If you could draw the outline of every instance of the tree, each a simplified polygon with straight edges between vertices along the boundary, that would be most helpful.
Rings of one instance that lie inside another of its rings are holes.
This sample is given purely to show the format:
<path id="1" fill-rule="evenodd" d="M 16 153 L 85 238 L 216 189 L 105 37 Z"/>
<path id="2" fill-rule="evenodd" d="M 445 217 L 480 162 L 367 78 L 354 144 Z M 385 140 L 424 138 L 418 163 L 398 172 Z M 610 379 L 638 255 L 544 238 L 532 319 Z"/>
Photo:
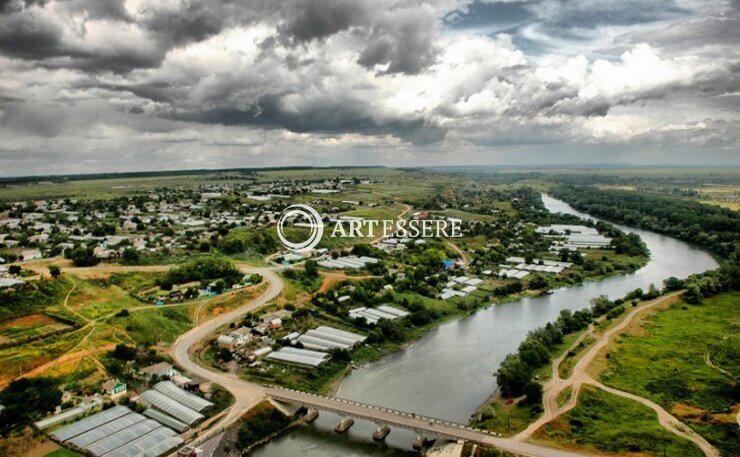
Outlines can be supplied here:
<path id="1" fill-rule="evenodd" d="M 549 278 L 544 275 L 540 274 L 536 274 L 531 277 L 529 284 L 530 289 L 548 289 L 550 286 L 550 282 Z"/>
<path id="2" fill-rule="evenodd" d="M 136 349 L 132 347 L 122 344 L 118 344 L 112 352 L 113 357 L 119 360 L 134 360 L 136 357 Z"/>
<path id="3" fill-rule="evenodd" d="M 524 389 L 524 393 L 526 396 L 525 402 L 528 404 L 541 404 L 543 397 L 543 389 L 542 385 L 537 382 L 531 381 L 525 385 Z"/>
<path id="4" fill-rule="evenodd" d="M 54 278 L 56 278 L 60 276 L 61 272 L 61 270 L 59 266 L 55 265 L 50 265 L 48 268 L 49 271 L 51 276 Z"/>
<path id="5" fill-rule="evenodd" d="M 123 252 L 122 256 L 124 263 L 129 264 L 137 264 L 140 260 L 140 255 L 138 251 L 132 248 L 128 248 Z"/>
<path id="6" fill-rule="evenodd" d="M 92 248 L 79 247 L 69 251 L 67 257 L 72 260 L 75 266 L 80 267 L 94 266 L 98 263 L 98 259 L 95 257 L 94 252 Z"/>
<path id="7" fill-rule="evenodd" d="M 217 293 L 220 294 L 227 288 L 227 284 L 222 280 L 217 280 L 219 281 L 216 281 L 212 289 L 212 291 Z"/>
<path id="8" fill-rule="evenodd" d="M 45 377 L 37 378 L 22 378 L 11 382 L 0 394 L 0 403 L 6 407 L 0 412 L 0 430 L 4 432 L 18 425 L 24 424 L 41 417 L 61 403 L 62 393 L 53 379 Z"/>
<path id="9" fill-rule="evenodd" d="M 122 318 L 127 317 L 131 314 L 130 313 L 127 309 L 124 308 L 115 314 L 115 317 Z"/>
<path id="10" fill-rule="evenodd" d="M 531 368 L 525 363 L 520 358 L 517 354 L 509 354 L 499 368 L 495 374 L 499 386 L 503 395 L 509 397 L 523 395 L 526 384 L 530 381 L 532 372 Z"/>
<path id="11" fill-rule="evenodd" d="M 318 265 L 316 261 L 314 260 L 307 260 L 304 265 L 305 271 L 308 277 L 313 278 L 319 277 L 318 276 Z"/>
<path id="12" fill-rule="evenodd" d="M 217 355 L 219 359 L 225 362 L 230 362 L 233 358 L 233 356 L 230 350 L 226 348 L 221 348 L 218 353 Z"/>
<path id="13" fill-rule="evenodd" d="M 686 290 L 683 294 L 683 298 L 686 303 L 693 304 L 698 304 L 701 302 L 702 296 L 701 290 L 696 283 L 690 283 L 686 285 Z"/>
<path id="14" fill-rule="evenodd" d="M 536 368 L 548 362 L 550 357 L 547 349 L 537 338 L 526 338 L 520 345 L 518 350 L 521 361 L 525 363 L 532 368 Z"/>
<path id="15" fill-rule="evenodd" d="M 173 284 L 169 279 L 165 278 L 161 280 L 160 279 L 159 284 L 160 288 L 165 291 L 169 291 L 173 289 L 174 285 Z"/>
<path id="16" fill-rule="evenodd" d="M 199 292 L 197 288 L 193 287 L 189 287 L 185 292 L 185 298 L 188 299 L 192 299 L 197 297 Z"/>
<path id="17" fill-rule="evenodd" d="M 609 311 L 613 306 L 614 308 L 614 303 L 610 301 L 606 295 L 601 295 L 596 298 L 591 300 L 592 308 L 593 313 L 598 316 L 602 315 Z"/>
<path id="18" fill-rule="evenodd" d="M 21 266 L 17 265 L 11 265 L 8 270 L 11 275 L 18 275 L 20 274 L 22 270 Z"/>
<path id="19" fill-rule="evenodd" d="M 672 276 L 664 280 L 664 287 L 667 292 L 679 290 L 684 286 L 683 281 L 677 278 Z"/>

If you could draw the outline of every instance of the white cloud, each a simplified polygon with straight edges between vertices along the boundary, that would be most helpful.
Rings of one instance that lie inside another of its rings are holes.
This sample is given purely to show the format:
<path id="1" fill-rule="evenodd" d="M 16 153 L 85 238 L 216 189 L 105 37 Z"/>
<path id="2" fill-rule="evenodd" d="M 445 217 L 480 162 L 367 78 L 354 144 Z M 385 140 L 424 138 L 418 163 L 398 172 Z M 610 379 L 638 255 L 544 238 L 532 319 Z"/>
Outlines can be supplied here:
<path id="1" fill-rule="evenodd" d="M 195 12 L 187 17 L 182 1 L 156 3 L 129 0 L 119 18 L 57 1 L 4 15 L 5 33 L 28 39 L 27 29 L 12 28 L 19 23 L 32 23 L 54 46 L 41 50 L 31 41 L 0 46 L 0 126 L 2 173 L 11 174 L 42 169 L 51 155 L 69 157 L 69 172 L 78 164 L 86 169 L 129 166 L 151 168 L 164 164 L 215 165 L 314 163 L 426 162 L 425 155 L 432 154 L 437 160 L 485 157 L 485 150 L 541 146 L 555 154 L 579 144 L 610 153 L 612 145 L 649 145 L 657 149 L 688 145 L 702 152 L 738 148 L 737 110 L 731 108 L 739 89 L 740 56 L 724 42 L 683 51 L 663 45 L 683 22 L 665 17 L 649 25 L 670 23 L 670 33 L 656 33 L 663 41 L 652 43 L 649 36 L 620 35 L 619 55 L 593 56 L 594 43 L 585 43 L 581 54 L 571 38 L 552 42 L 556 49 L 544 55 L 529 56 L 518 41 L 546 31 L 543 23 L 491 37 L 468 30 L 443 29 L 441 19 L 463 3 L 450 0 L 426 4 L 358 3 L 357 17 L 342 1 L 326 0 L 327 8 L 339 7 L 329 23 L 296 22 L 295 16 L 307 5 L 298 1 L 285 6 L 257 4 L 240 16 L 222 6 L 187 2 Z M 575 14 L 566 3 L 547 2 L 540 5 L 539 18 L 550 8 L 561 23 L 592 13 L 595 5 L 581 2 Z M 612 37 L 616 29 L 634 31 L 643 26 L 638 23 L 589 27 L 588 33 Z M 152 24 L 172 24 L 172 31 L 151 29 Z M 696 18 L 686 19 L 688 30 L 697 30 Z"/>

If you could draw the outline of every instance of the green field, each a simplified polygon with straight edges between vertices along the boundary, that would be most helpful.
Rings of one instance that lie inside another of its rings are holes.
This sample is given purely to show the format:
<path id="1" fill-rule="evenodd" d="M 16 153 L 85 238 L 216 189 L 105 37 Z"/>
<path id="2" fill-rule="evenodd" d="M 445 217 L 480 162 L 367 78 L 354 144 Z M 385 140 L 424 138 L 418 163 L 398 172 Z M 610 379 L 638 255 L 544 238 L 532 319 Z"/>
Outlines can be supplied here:
<path id="1" fill-rule="evenodd" d="M 523 404 L 521 402 L 508 405 L 501 401 L 492 401 L 487 404 L 478 410 L 476 414 L 476 419 L 470 423 L 474 427 L 498 432 L 506 436 L 514 435 L 526 429 L 528 425 L 536 420 L 540 415 L 542 411 L 541 405 Z"/>
<path id="2" fill-rule="evenodd" d="M 218 173 L 204 173 L 200 175 L 153 176 L 145 177 L 121 177 L 102 179 L 76 180 L 72 181 L 41 183 L 8 184 L 0 185 L 0 201 L 5 200 L 11 201 L 56 198 L 74 198 L 86 200 L 97 199 L 105 199 L 144 194 L 157 188 L 170 187 L 181 187 L 190 188 L 200 185 L 226 183 L 233 183 L 237 181 L 222 179 Z"/>
<path id="3" fill-rule="evenodd" d="M 740 294 L 734 291 L 706 299 L 699 305 L 674 304 L 668 309 L 649 316 L 643 326 L 644 334 L 623 336 L 619 339 L 616 349 L 609 353 L 606 368 L 601 374 L 601 380 L 606 384 L 653 400 L 703 434 L 710 442 L 734 455 L 740 454 L 740 437 L 734 416 L 737 406 L 737 380 L 740 374 Z M 706 356 L 715 367 L 708 366 Z"/>
<path id="4" fill-rule="evenodd" d="M 171 343 L 181 334 L 188 330 L 192 325 L 189 306 L 172 306 L 170 307 L 161 307 L 164 309 L 151 309 L 133 312 L 127 317 L 121 319 L 117 325 L 123 327 L 129 336 L 138 343 L 148 346 L 156 344 L 159 342 Z"/>
<path id="5" fill-rule="evenodd" d="M 661 426 L 654 411 L 636 402 L 609 394 L 596 388 L 585 387 L 581 390 L 577 407 L 546 425 L 534 435 L 539 439 L 546 438 L 566 447 L 576 445 L 583 448 L 613 453 L 637 453 L 660 456 L 702 457 L 703 453 L 693 443 L 678 437 Z"/>
<path id="6" fill-rule="evenodd" d="M 79 278 L 73 278 L 76 288 L 69 300 L 69 306 L 74 310 L 78 312 L 88 319 L 97 319 L 114 314 L 124 308 L 128 308 L 145 305 L 142 302 L 134 298 L 125 290 L 117 285 L 109 284 L 108 281 L 92 280 L 87 280 Z"/>
<path id="7" fill-rule="evenodd" d="M 81 457 L 84 455 L 73 451 L 66 448 L 61 448 L 54 451 L 43 456 L 44 457 Z"/>
<path id="8" fill-rule="evenodd" d="M 0 343 L 4 343 L 8 340 L 13 342 L 41 337 L 53 333 L 71 329 L 70 326 L 56 321 L 48 316 L 41 314 L 33 314 L 0 323 Z"/>

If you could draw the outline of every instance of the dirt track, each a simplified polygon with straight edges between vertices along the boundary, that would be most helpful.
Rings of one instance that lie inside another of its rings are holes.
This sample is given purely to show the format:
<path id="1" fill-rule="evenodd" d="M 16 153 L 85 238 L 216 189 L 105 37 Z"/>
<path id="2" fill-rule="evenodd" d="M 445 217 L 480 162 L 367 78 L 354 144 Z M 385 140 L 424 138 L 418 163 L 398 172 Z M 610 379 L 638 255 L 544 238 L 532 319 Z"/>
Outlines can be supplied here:
<path id="1" fill-rule="evenodd" d="M 544 411 L 542 416 L 523 431 L 516 435 L 515 440 L 526 441 L 542 426 L 572 409 L 577 405 L 578 395 L 583 384 L 591 385 L 615 395 L 636 401 L 646 406 L 656 412 L 660 424 L 667 430 L 696 444 L 707 457 L 720 457 L 720 452 L 702 437 L 657 404 L 650 400 L 636 395 L 606 386 L 591 377 L 587 371 L 594 359 L 609 343 L 613 337 L 621 333 L 631 322 L 638 315 L 658 306 L 676 302 L 682 292 L 678 291 L 658 298 L 632 310 L 628 314 L 620 323 L 600 336 L 593 333 L 593 326 L 589 328 L 572 346 L 552 362 L 552 377 L 545 385 L 543 399 Z M 565 380 L 560 377 L 558 367 L 569 351 L 577 346 L 588 334 L 596 339 L 596 343 L 592 345 L 574 367 L 571 376 Z M 569 401 L 561 407 L 557 404 L 557 396 L 567 388 L 571 388 L 572 392 Z"/>

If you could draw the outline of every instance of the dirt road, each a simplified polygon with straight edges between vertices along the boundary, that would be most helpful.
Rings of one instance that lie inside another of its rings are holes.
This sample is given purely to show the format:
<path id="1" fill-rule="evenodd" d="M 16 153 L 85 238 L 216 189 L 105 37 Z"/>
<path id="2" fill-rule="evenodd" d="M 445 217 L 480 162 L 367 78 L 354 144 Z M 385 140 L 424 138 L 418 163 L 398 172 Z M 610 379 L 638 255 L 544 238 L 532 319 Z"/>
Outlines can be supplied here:
<path id="1" fill-rule="evenodd" d="M 613 327 L 600 336 L 595 334 L 591 326 L 563 355 L 554 360 L 552 366 L 552 377 L 544 386 L 543 399 L 544 411 L 542 416 L 513 438 L 519 441 L 526 441 L 539 429 L 547 423 L 572 409 L 577 405 L 578 395 L 583 384 L 594 386 L 612 394 L 638 402 L 650 408 L 656 412 L 660 424 L 669 431 L 696 444 L 707 457 L 720 457 L 719 451 L 703 438 L 653 401 L 636 395 L 606 386 L 591 377 L 587 372 L 589 367 L 597 355 L 609 344 L 613 337 L 621 333 L 631 322 L 636 316 L 656 307 L 669 304 L 677 301 L 682 292 L 678 291 L 658 298 L 632 310 L 628 314 L 619 324 Z M 569 351 L 582 341 L 588 334 L 597 340 L 587 351 L 575 365 L 569 378 L 564 381 L 559 375 L 558 367 Z M 572 392 L 570 398 L 566 404 L 560 407 L 557 402 L 557 396 L 567 388 L 571 388 Z"/>

